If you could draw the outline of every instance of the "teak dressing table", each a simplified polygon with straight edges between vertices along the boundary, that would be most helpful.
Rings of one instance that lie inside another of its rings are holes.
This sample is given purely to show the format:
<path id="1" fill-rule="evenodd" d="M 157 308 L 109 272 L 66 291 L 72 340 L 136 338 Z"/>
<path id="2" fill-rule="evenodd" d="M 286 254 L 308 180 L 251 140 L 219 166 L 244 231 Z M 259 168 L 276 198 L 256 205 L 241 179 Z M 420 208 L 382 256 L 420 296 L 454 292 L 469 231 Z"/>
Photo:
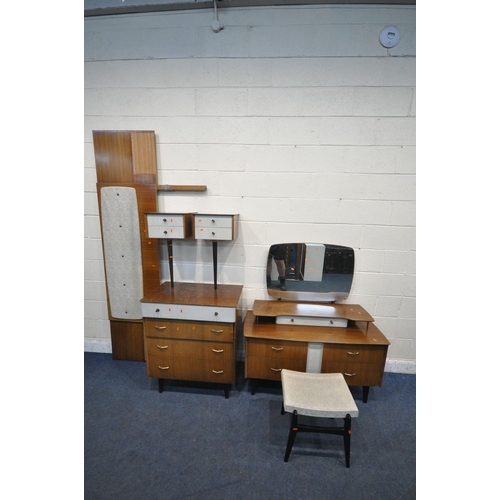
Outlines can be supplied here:
<path id="1" fill-rule="evenodd" d="M 251 379 L 252 394 L 255 393 L 259 379 L 280 381 L 282 369 L 320 373 L 342 373 L 348 385 L 363 387 L 363 402 L 367 402 L 370 386 L 381 386 L 387 353 L 390 342 L 375 325 L 372 317 L 359 305 L 344 304 L 307 303 L 256 300 L 252 311 L 247 312 L 244 325 L 245 349 L 245 377 Z M 344 321 L 344 326 L 337 326 L 336 320 Z"/>

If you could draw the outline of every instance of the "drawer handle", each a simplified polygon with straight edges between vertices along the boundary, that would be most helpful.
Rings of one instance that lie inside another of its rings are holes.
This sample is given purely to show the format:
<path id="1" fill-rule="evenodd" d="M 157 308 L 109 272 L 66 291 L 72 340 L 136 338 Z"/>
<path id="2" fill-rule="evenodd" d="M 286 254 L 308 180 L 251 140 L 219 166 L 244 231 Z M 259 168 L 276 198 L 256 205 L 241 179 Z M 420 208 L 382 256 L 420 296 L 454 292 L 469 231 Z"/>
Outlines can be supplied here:
<path id="1" fill-rule="evenodd" d="M 271 367 L 270 369 L 274 372 L 281 372 L 282 370 L 283 369 L 279 369 L 273 368 Z"/>
<path id="2" fill-rule="evenodd" d="M 157 367 L 161 370 L 167 370 L 171 367 L 167 366 L 163 367 L 164 366 L 159 366 Z"/>
<path id="3" fill-rule="evenodd" d="M 357 374 L 355 373 L 350 374 L 348 373 L 344 373 L 345 376 L 349 377 L 353 377 Z"/>
<path id="4" fill-rule="evenodd" d="M 168 327 L 164 326 L 159 326 L 155 325 L 155 329 L 160 330 L 164 330 Z"/>
<path id="5" fill-rule="evenodd" d="M 349 352 L 350 351 L 346 352 L 349 354 L 347 355 L 359 355 L 359 352 Z"/>
<path id="6" fill-rule="evenodd" d="M 217 350 L 218 349 L 213 349 L 211 350 L 215 353 L 223 353 L 224 351 L 223 349 Z"/>
<path id="7" fill-rule="evenodd" d="M 214 333 L 223 333 L 224 331 L 223 329 L 219 330 L 211 329 L 211 332 Z"/>
<path id="8" fill-rule="evenodd" d="M 157 348 L 160 349 L 168 349 L 169 346 L 168 345 L 164 346 L 157 345 Z"/>
<path id="9" fill-rule="evenodd" d="M 223 370 L 219 371 L 213 370 L 211 371 L 215 374 L 222 374 L 223 372 Z"/>
<path id="10" fill-rule="evenodd" d="M 275 347 L 271 347 L 272 350 L 279 351 L 281 351 L 285 348 L 281 347 L 282 348 Z"/>

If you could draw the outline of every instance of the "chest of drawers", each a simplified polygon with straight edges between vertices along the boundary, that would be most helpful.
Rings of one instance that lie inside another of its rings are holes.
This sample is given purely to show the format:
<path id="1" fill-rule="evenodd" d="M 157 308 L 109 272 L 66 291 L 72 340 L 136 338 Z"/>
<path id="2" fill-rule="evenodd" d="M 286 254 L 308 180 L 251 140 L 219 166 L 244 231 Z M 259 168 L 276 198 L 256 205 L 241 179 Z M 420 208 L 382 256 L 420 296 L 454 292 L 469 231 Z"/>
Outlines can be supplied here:
<path id="1" fill-rule="evenodd" d="M 210 284 L 180 283 L 173 288 L 164 283 L 150 294 L 142 299 L 141 303 L 144 319 L 144 335 L 147 376 L 158 379 L 159 391 L 163 392 L 165 379 L 224 384 L 225 398 L 229 397 L 229 389 L 235 382 L 235 356 L 238 325 L 240 321 L 239 303 L 243 286 L 237 285 L 220 285 L 217 291 Z"/>
<path id="2" fill-rule="evenodd" d="M 268 316 L 256 316 L 252 310 L 247 313 L 244 325 L 245 349 L 245 376 L 251 380 L 253 395 L 259 379 L 280 381 L 282 369 L 330 373 L 342 373 L 348 385 L 363 387 L 363 401 L 367 401 L 370 386 L 381 386 L 389 342 L 379 329 L 375 326 L 371 317 L 359 306 L 354 306 L 345 315 L 351 317 L 363 317 L 372 320 L 359 322 L 349 319 L 347 327 L 333 327 L 286 324 L 276 324 L 276 317 Z M 282 309 L 289 309 L 291 305 L 285 303 Z"/>

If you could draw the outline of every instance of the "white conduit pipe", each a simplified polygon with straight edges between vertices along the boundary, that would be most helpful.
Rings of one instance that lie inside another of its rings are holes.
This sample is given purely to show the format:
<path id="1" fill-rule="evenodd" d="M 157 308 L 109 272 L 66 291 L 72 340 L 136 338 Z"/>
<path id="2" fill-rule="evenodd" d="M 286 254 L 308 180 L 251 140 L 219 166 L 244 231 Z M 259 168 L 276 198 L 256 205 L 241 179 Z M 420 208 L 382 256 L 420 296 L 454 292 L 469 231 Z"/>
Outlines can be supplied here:
<path id="1" fill-rule="evenodd" d="M 223 29 L 223 25 L 219 22 L 218 18 L 217 5 L 217 0 L 214 0 L 214 20 L 212 24 L 212 28 L 215 33 L 217 33 L 221 30 Z"/>

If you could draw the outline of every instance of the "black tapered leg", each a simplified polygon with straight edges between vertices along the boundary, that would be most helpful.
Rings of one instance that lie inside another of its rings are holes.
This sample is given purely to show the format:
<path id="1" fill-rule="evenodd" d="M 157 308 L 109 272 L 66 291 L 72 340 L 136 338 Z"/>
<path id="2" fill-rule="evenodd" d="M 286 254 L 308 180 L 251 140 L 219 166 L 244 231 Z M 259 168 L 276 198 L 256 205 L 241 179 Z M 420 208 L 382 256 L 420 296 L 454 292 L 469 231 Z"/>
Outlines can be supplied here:
<path id="1" fill-rule="evenodd" d="M 171 286 L 173 289 L 174 285 L 173 266 L 173 244 L 171 239 L 168 239 L 167 241 L 168 255 L 168 259 L 170 275 Z"/>
<path id="2" fill-rule="evenodd" d="M 217 241 L 213 241 L 212 243 L 213 249 L 213 260 L 214 278 L 214 289 L 217 289 Z"/>
<path id="3" fill-rule="evenodd" d="M 351 417 L 348 413 L 344 419 L 344 431 L 343 435 L 344 447 L 346 463 L 346 468 L 350 468 L 350 451 L 351 429 Z"/>
<path id="4" fill-rule="evenodd" d="M 229 392 L 230 386 L 225 386 L 224 389 L 224 395 L 227 400 L 229 397 Z"/>
<path id="5" fill-rule="evenodd" d="M 159 393 L 162 393 L 164 389 L 164 379 L 159 378 L 158 381 L 158 387 Z"/>
<path id="6" fill-rule="evenodd" d="M 298 430 L 298 415 L 296 410 L 294 410 L 291 423 L 289 434 L 286 451 L 284 459 L 284 462 L 287 462 Z"/>
<path id="7" fill-rule="evenodd" d="M 258 385 L 258 381 L 255 379 L 251 379 L 250 383 L 251 387 L 251 395 L 255 395 L 256 392 L 259 384 Z"/>
<path id="8" fill-rule="evenodd" d="M 369 390 L 370 387 L 368 386 L 363 386 L 363 402 L 366 403 L 367 403 Z"/>

